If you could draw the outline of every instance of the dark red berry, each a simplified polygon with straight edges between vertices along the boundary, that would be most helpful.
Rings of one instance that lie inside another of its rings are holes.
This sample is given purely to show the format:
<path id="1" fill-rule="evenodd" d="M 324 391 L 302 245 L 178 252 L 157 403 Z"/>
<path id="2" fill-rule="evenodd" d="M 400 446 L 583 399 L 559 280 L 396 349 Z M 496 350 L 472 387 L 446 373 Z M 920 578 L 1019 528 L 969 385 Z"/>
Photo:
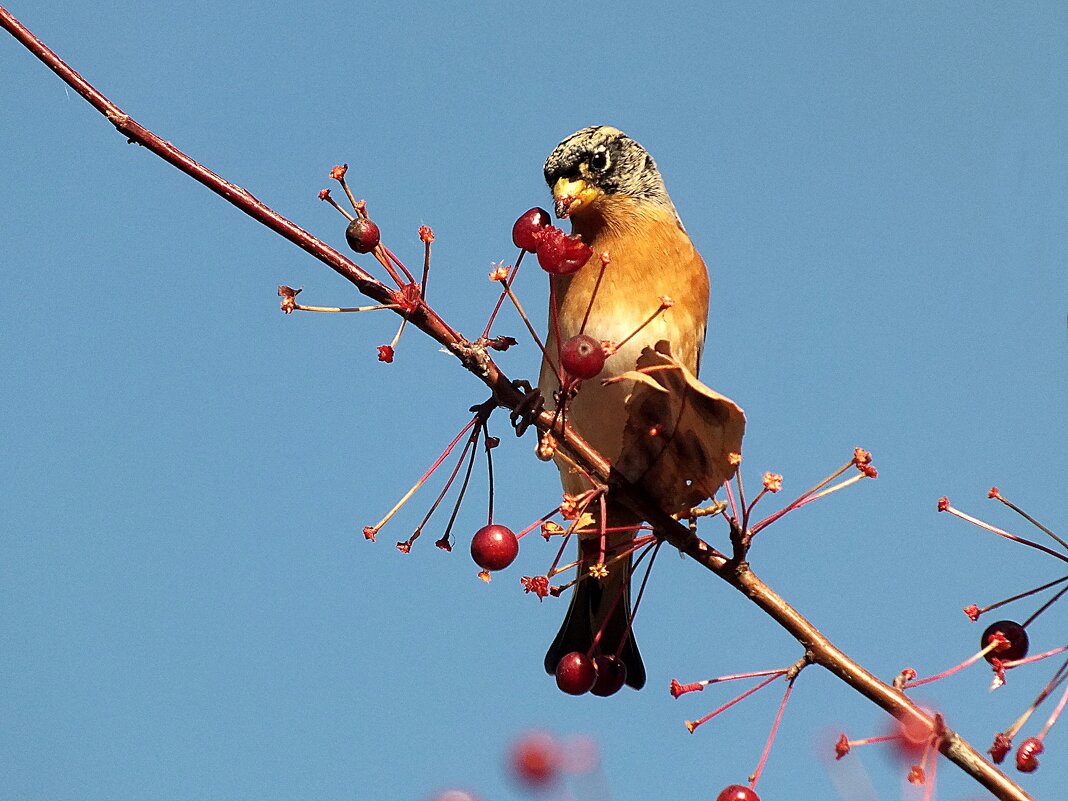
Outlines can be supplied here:
<path id="1" fill-rule="evenodd" d="M 621 689 L 625 682 L 627 673 L 625 664 L 617 657 L 612 655 L 602 655 L 594 658 L 594 665 L 597 676 L 593 686 L 590 691 L 594 695 L 605 697 L 613 695 Z"/>
<path id="2" fill-rule="evenodd" d="M 756 792 L 751 787 L 734 784 L 723 789 L 716 798 L 716 801 L 760 801 Z"/>
<path id="3" fill-rule="evenodd" d="M 537 242 L 542 232 L 552 222 L 548 211 L 537 207 L 530 209 L 519 217 L 513 225 L 512 234 L 513 243 L 518 247 L 529 252 L 535 252 L 537 248 Z"/>
<path id="4" fill-rule="evenodd" d="M 543 732 L 530 732 L 522 736 L 513 747 L 511 757 L 512 770 L 521 783 L 533 787 L 542 787 L 553 783 L 557 778 L 560 770 L 561 754 L 557 742 L 550 734 Z"/>
<path id="5" fill-rule="evenodd" d="M 380 229 L 374 222 L 366 218 L 358 217 L 350 222 L 346 230 L 346 238 L 349 245 L 355 252 L 363 254 L 372 252 L 380 242 Z"/>
<path id="6" fill-rule="evenodd" d="M 560 355 L 562 367 L 573 377 L 585 380 L 594 378 L 602 371 L 605 361 L 605 353 L 600 343 L 588 335 L 580 334 L 567 340 L 561 349 Z"/>
<path id="7" fill-rule="evenodd" d="M 536 252 L 540 266 L 550 274 L 559 275 L 566 275 L 574 273 L 586 264 L 593 254 L 592 248 L 582 242 L 580 237 L 576 235 L 567 236 L 561 229 L 551 226 L 544 229 L 538 239 Z"/>
<path id="8" fill-rule="evenodd" d="M 983 656 L 990 663 L 996 658 L 1003 662 L 1020 659 L 1027 655 L 1029 644 L 1029 640 L 1025 629 L 1019 624 L 1010 620 L 1003 620 L 990 624 L 982 634 L 980 647 L 985 649 L 990 643 L 990 639 L 994 633 L 1000 631 L 1008 641 L 1009 645 L 994 648 Z"/>
<path id="9" fill-rule="evenodd" d="M 558 687 L 564 692 L 573 695 L 583 695 L 593 687 L 597 677 L 596 670 L 593 662 L 585 653 L 575 651 L 564 655 L 558 663 L 555 674 Z"/>
<path id="10" fill-rule="evenodd" d="M 504 526 L 495 524 L 490 524 L 478 530 L 472 538 L 471 547 L 471 553 L 474 560 L 482 569 L 489 571 L 497 571 L 508 567 L 514 560 L 518 553 L 519 546 L 517 538 L 511 530 Z"/>

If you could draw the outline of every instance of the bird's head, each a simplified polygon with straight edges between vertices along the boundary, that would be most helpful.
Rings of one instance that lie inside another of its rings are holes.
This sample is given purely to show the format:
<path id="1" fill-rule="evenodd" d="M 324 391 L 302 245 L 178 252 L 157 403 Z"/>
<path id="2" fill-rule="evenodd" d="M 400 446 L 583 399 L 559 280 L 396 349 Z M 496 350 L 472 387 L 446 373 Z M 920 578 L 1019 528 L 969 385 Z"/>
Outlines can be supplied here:
<path id="1" fill-rule="evenodd" d="M 565 138 L 547 158 L 544 168 L 545 180 L 553 192 L 556 213 L 559 218 L 580 217 L 594 211 L 608 199 L 630 199 L 650 202 L 670 210 L 671 214 L 677 216 L 654 160 L 640 144 L 616 128 L 605 126 L 595 126 L 582 129 Z"/>

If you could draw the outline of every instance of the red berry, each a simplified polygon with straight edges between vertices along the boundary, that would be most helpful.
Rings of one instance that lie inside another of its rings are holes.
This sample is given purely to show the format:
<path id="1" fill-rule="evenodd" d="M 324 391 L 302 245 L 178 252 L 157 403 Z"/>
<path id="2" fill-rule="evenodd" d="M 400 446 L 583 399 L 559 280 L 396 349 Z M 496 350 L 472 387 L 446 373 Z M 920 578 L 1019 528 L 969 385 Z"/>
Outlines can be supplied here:
<path id="1" fill-rule="evenodd" d="M 991 662 L 996 658 L 1004 662 L 1020 659 L 1027 655 L 1029 644 L 1029 639 L 1025 629 L 1019 624 L 1010 620 L 1004 620 L 993 623 L 982 634 L 980 647 L 985 649 L 990 643 L 990 639 L 994 633 L 1000 631 L 1008 641 L 1008 645 L 993 649 L 984 655 L 986 661 Z"/>
<path id="2" fill-rule="evenodd" d="M 346 230 L 346 238 L 349 245 L 355 252 L 363 254 L 373 251 L 380 242 L 380 229 L 374 222 L 366 218 L 358 217 L 350 222 Z"/>
<path id="3" fill-rule="evenodd" d="M 538 239 L 536 252 L 540 266 L 549 273 L 556 275 L 568 275 L 575 272 L 585 265 L 593 254 L 592 248 L 582 242 L 578 235 L 567 236 L 561 229 L 551 226 L 544 229 Z"/>
<path id="4" fill-rule="evenodd" d="M 545 228 L 550 225 L 551 219 L 548 211 L 537 207 L 530 209 L 519 217 L 513 225 L 512 234 L 513 243 L 518 247 L 529 252 L 536 252 L 538 239 Z"/>
<path id="5" fill-rule="evenodd" d="M 471 544 L 471 553 L 474 560 L 479 566 L 488 571 L 496 571 L 501 570 L 509 566 L 517 556 L 519 547 L 518 540 L 512 531 L 505 526 L 494 524 L 490 524 L 478 530 L 473 537 Z"/>
<path id="6" fill-rule="evenodd" d="M 600 343 L 588 335 L 580 334 L 566 340 L 560 352 L 561 364 L 568 373 L 576 378 L 585 380 L 594 378 L 602 371 L 605 361 L 605 353 Z"/>
<path id="7" fill-rule="evenodd" d="M 716 798 L 716 801 L 760 801 L 756 792 L 751 787 L 734 784 L 723 789 Z"/>
<path id="8" fill-rule="evenodd" d="M 593 686 L 590 691 L 594 695 L 604 697 L 611 696 L 620 690 L 625 682 L 627 673 L 625 664 L 617 657 L 612 655 L 600 655 L 593 660 L 597 676 Z"/>
<path id="9" fill-rule="evenodd" d="M 593 662 L 586 654 L 577 651 L 566 654 L 561 659 L 556 668 L 556 679 L 558 687 L 564 692 L 573 695 L 583 695 L 593 687 L 597 677 L 596 669 Z"/>
<path id="10" fill-rule="evenodd" d="M 557 778 L 560 770 L 561 752 L 555 740 L 550 734 L 543 732 L 531 732 L 522 736 L 513 747 L 511 757 L 512 770 L 521 783 L 533 787 L 541 787 L 553 783 Z"/>

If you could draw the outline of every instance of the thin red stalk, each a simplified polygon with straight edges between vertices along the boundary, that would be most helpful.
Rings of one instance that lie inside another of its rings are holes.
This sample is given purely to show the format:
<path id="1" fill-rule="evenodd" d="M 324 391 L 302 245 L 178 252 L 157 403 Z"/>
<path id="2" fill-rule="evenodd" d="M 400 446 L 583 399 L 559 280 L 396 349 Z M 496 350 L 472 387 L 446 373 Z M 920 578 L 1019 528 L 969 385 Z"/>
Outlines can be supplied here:
<path id="1" fill-rule="evenodd" d="M 799 506 L 804 504 L 809 496 L 813 495 L 832 481 L 852 467 L 855 463 L 851 461 L 833 473 L 813 487 L 799 496 L 792 502 L 782 509 L 754 525 L 751 530 L 754 535 L 764 528 Z"/>
<path id="2" fill-rule="evenodd" d="M 415 284 L 415 278 L 397 256 L 386 246 L 382 245 L 382 249 L 385 254 L 395 265 L 401 269 L 408 280 L 409 284 Z"/>
<path id="3" fill-rule="evenodd" d="M 552 517 L 560 511 L 558 506 L 547 514 L 538 519 L 533 523 L 521 531 L 516 534 L 517 541 L 534 530 L 539 528 Z"/>
<path id="4" fill-rule="evenodd" d="M 584 334 L 585 330 L 594 302 L 605 272 L 609 262 L 602 258 L 599 272 L 589 299 L 588 305 L 580 326 L 579 335 Z"/>
<path id="5" fill-rule="evenodd" d="M 617 351 L 633 338 L 652 322 L 670 306 L 662 303 L 657 310 L 653 313 L 633 331 L 621 341 L 617 343 L 612 343 L 615 350 Z"/>
<path id="6" fill-rule="evenodd" d="M 1040 661 L 1059 654 L 1068 651 L 1068 644 L 1045 652 L 1040 654 L 1027 657 L 1016 660 L 1002 662 L 1002 666 L 1007 669 L 1018 667 L 1027 664 Z"/>
<path id="7" fill-rule="evenodd" d="M 766 686 L 778 677 L 773 675 L 758 684 L 742 693 L 696 721 L 687 721 L 686 725 L 691 733 L 699 726 Z"/>
<path id="8" fill-rule="evenodd" d="M 1047 720 L 1041 731 L 1036 735 L 1039 740 L 1043 740 L 1049 731 L 1056 722 L 1068 702 L 1068 685 L 1066 685 L 1065 690 L 1062 695 L 1058 704 Z"/>
<path id="9" fill-rule="evenodd" d="M 502 287 L 502 291 L 489 317 L 484 331 L 482 335 L 482 339 L 488 339 L 493 323 L 507 295 L 507 291 Z M 526 251 L 520 248 L 520 252 L 515 264 L 502 286 L 510 288 L 520 267 L 521 263 Z"/>
<path id="10" fill-rule="evenodd" d="M 1068 543 L 1023 510 L 1003 497 L 999 491 L 992 496 L 1004 504 L 1038 528 L 1068 551 Z"/>
<path id="11" fill-rule="evenodd" d="M 442 537 L 443 540 L 448 541 L 464 497 L 466 493 L 472 473 L 477 450 L 474 446 L 471 450 L 464 478 L 460 488 L 451 514 Z"/>
<path id="12" fill-rule="evenodd" d="M 1068 576 L 1065 576 L 1048 583 L 994 603 L 980 609 L 978 613 L 980 615 L 985 614 L 998 608 L 1038 593 L 1064 582 L 1068 580 Z"/>
<path id="13" fill-rule="evenodd" d="M 790 679 L 787 683 L 787 687 L 785 691 L 758 765 L 751 778 L 749 783 L 750 789 L 755 789 L 755 786 L 764 768 L 784 713 L 785 708 L 793 688 L 795 679 Z"/>
<path id="14" fill-rule="evenodd" d="M 1009 540 L 1041 551 L 1068 563 L 1068 556 L 1041 544 L 997 528 L 961 511 L 948 504 L 944 510 L 963 520 Z"/>
<path id="15" fill-rule="evenodd" d="M 478 420 L 477 415 L 462 428 L 455 438 L 448 444 L 440 456 L 434 461 L 430 467 L 411 488 L 373 529 L 377 532 L 392 518 L 401 507 L 422 485 L 439 466 L 464 436 Z"/>
<path id="16" fill-rule="evenodd" d="M 664 543 L 658 540 L 652 548 L 652 555 L 648 564 L 637 594 L 635 600 L 629 613 L 625 633 L 621 640 L 616 652 L 618 658 L 622 652 L 623 646 L 632 632 L 633 621 L 636 615 L 644 593 L 654 563 L 660 547 Z M 648 548 L 635 562 L 632 569 L 637 567 L 641 560 L 649 552 Z"/>
<path id="17" fill-rule="evenodd" d="M 1061 598 L 1068 591 L 1068 587 L 1065 587 L 1058 592 L 1037 610 L 1020 625 L 1025 628 Z"/>
<path id="18" fill-rule="evenodd" d="M 733 674 L 700 681 L 703 685 L 709 685 L 742 679 L 755 678 L 778 675 L 784 675 L 788 670 L 784 668 Z"/>
<path id="19" fill-rule="evenodd" d="M 420 294 L 425 303 L 427 294 L 427 286 L 429 273 L 430 263 L 431 241 L 426 241 L 425 243 L 423 268 L 420 285 Z"/>
<path id="20" fill-rule="evenodd" d="M 921 679 L 916 679 L 905 684 L 906 689 L 910 689 L 946 678 L 966 668 L 980 660 L 988 653 L 994 650 L 998 643 L 992 640 L 980 651 L 961 663 L 938 674 Z"/>
<path id="21" fill-rule="evenodd" d="M 745 499 L 740 466 L 735 473 L 736 484 L 738 491 L 738 503 L 739 507 L 742 511 L 742 516 L 738 521 L 741 527 L 743 534 L 748 530 L 748 508 Z"/>
<path id="22" fill-rule="evenodd" d="M 481 428 L 484 440 L 488 471 L 488 520 L 489 524 L 493 524 L 494 494 L 494 474 L 492 456 L 492 448 L 490 442 L 491 438 L 488 431 L 488 426 L 484 419 Z"/>
<path id="23" fill-rule="evenodd" d="M 735 497 L 729 482 L 725 482 L 724 486 L 728 499 L 731 517 L 735 520 L 740 520 L 739 513 L 739 508 L 735 501 Z"/>
<path id="24" fill-rule="evenodd" d="M 619 589 L 608 610 L 604 616 L 604 620 L 595 635 L 588 650 L 587 655 L 592 656 L 603 635 L 608 622 L 623 598 L 626 588 L 625 584 L 621 583 Z M 637 567 L 641 561 L 653 548 L 647 548 L 639 557 L 631 568 Z M 624 636 L 617 651 L 616 656 L 621 652 L 622 645 L 626 640 L 626 636 Z M 630 619 L 628 619 L 628 623 L 627 634 L 630 630 L 629 625 Z M 586 579 L 588 576 L 580 576 L 579 579 Z"/>
<path id="25" fill-rule="evenodd" d="M 477 429 L 468 439 L 457 461 L 440 492 L 432 504 L 429 510 L 414 531 L 409 543 L 418 538 L 450 488 L 464 462 L 470 448 L 474 445 L 477 440 Z"/>

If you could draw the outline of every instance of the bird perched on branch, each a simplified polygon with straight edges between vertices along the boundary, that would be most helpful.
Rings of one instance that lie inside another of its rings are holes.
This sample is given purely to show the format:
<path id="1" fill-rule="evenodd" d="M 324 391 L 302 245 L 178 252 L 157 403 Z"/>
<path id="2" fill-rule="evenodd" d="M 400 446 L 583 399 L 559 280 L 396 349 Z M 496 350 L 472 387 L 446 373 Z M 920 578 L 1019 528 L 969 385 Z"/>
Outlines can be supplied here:
<path id="1" fill-rule="evenodd" d="M 594 249 L 589 264 L 570 275 L 550 275 L 555 321 L 552 311 L 538 389 L 546 399 L 560 396 L 559 344 L 583 332 L 598 341 L 624 344 L 606 360 L 601 379 L 633 371 L 642 351 L 667 341 L 675 359 L 695 375 L 704 343 L 709 294 L 708 271 L 683 226 L 652 157 L 638 143 L 614 127 L 598 126 L 579 130 L 560 143 L 545 161 L 544 176 L 554 196 L 557 217 L 570 218 L 573 230 Z M 626 668 L 626 683 L 639 690 L 645 683 L 645 669 L 630 629 L 630 556 L 608 564 L 607 576 L 581 575 L 602 556 L 600 536 L 580 538 L 580 572 L 563 625 L 546 655 L 545 668 L 552 674 L 563 655 L 575 651 L 618 656 Z M 615 465 L 623 450 L 630 382 L 604 383 L 590 379 L 566 404 L 566 419 L 588 443 Z M 607 497 L 607 554 L 625 552 L 641 521 Z M 577 495 L 590 489 L 589 480 L 558 459 L 565 493 Z"/>

